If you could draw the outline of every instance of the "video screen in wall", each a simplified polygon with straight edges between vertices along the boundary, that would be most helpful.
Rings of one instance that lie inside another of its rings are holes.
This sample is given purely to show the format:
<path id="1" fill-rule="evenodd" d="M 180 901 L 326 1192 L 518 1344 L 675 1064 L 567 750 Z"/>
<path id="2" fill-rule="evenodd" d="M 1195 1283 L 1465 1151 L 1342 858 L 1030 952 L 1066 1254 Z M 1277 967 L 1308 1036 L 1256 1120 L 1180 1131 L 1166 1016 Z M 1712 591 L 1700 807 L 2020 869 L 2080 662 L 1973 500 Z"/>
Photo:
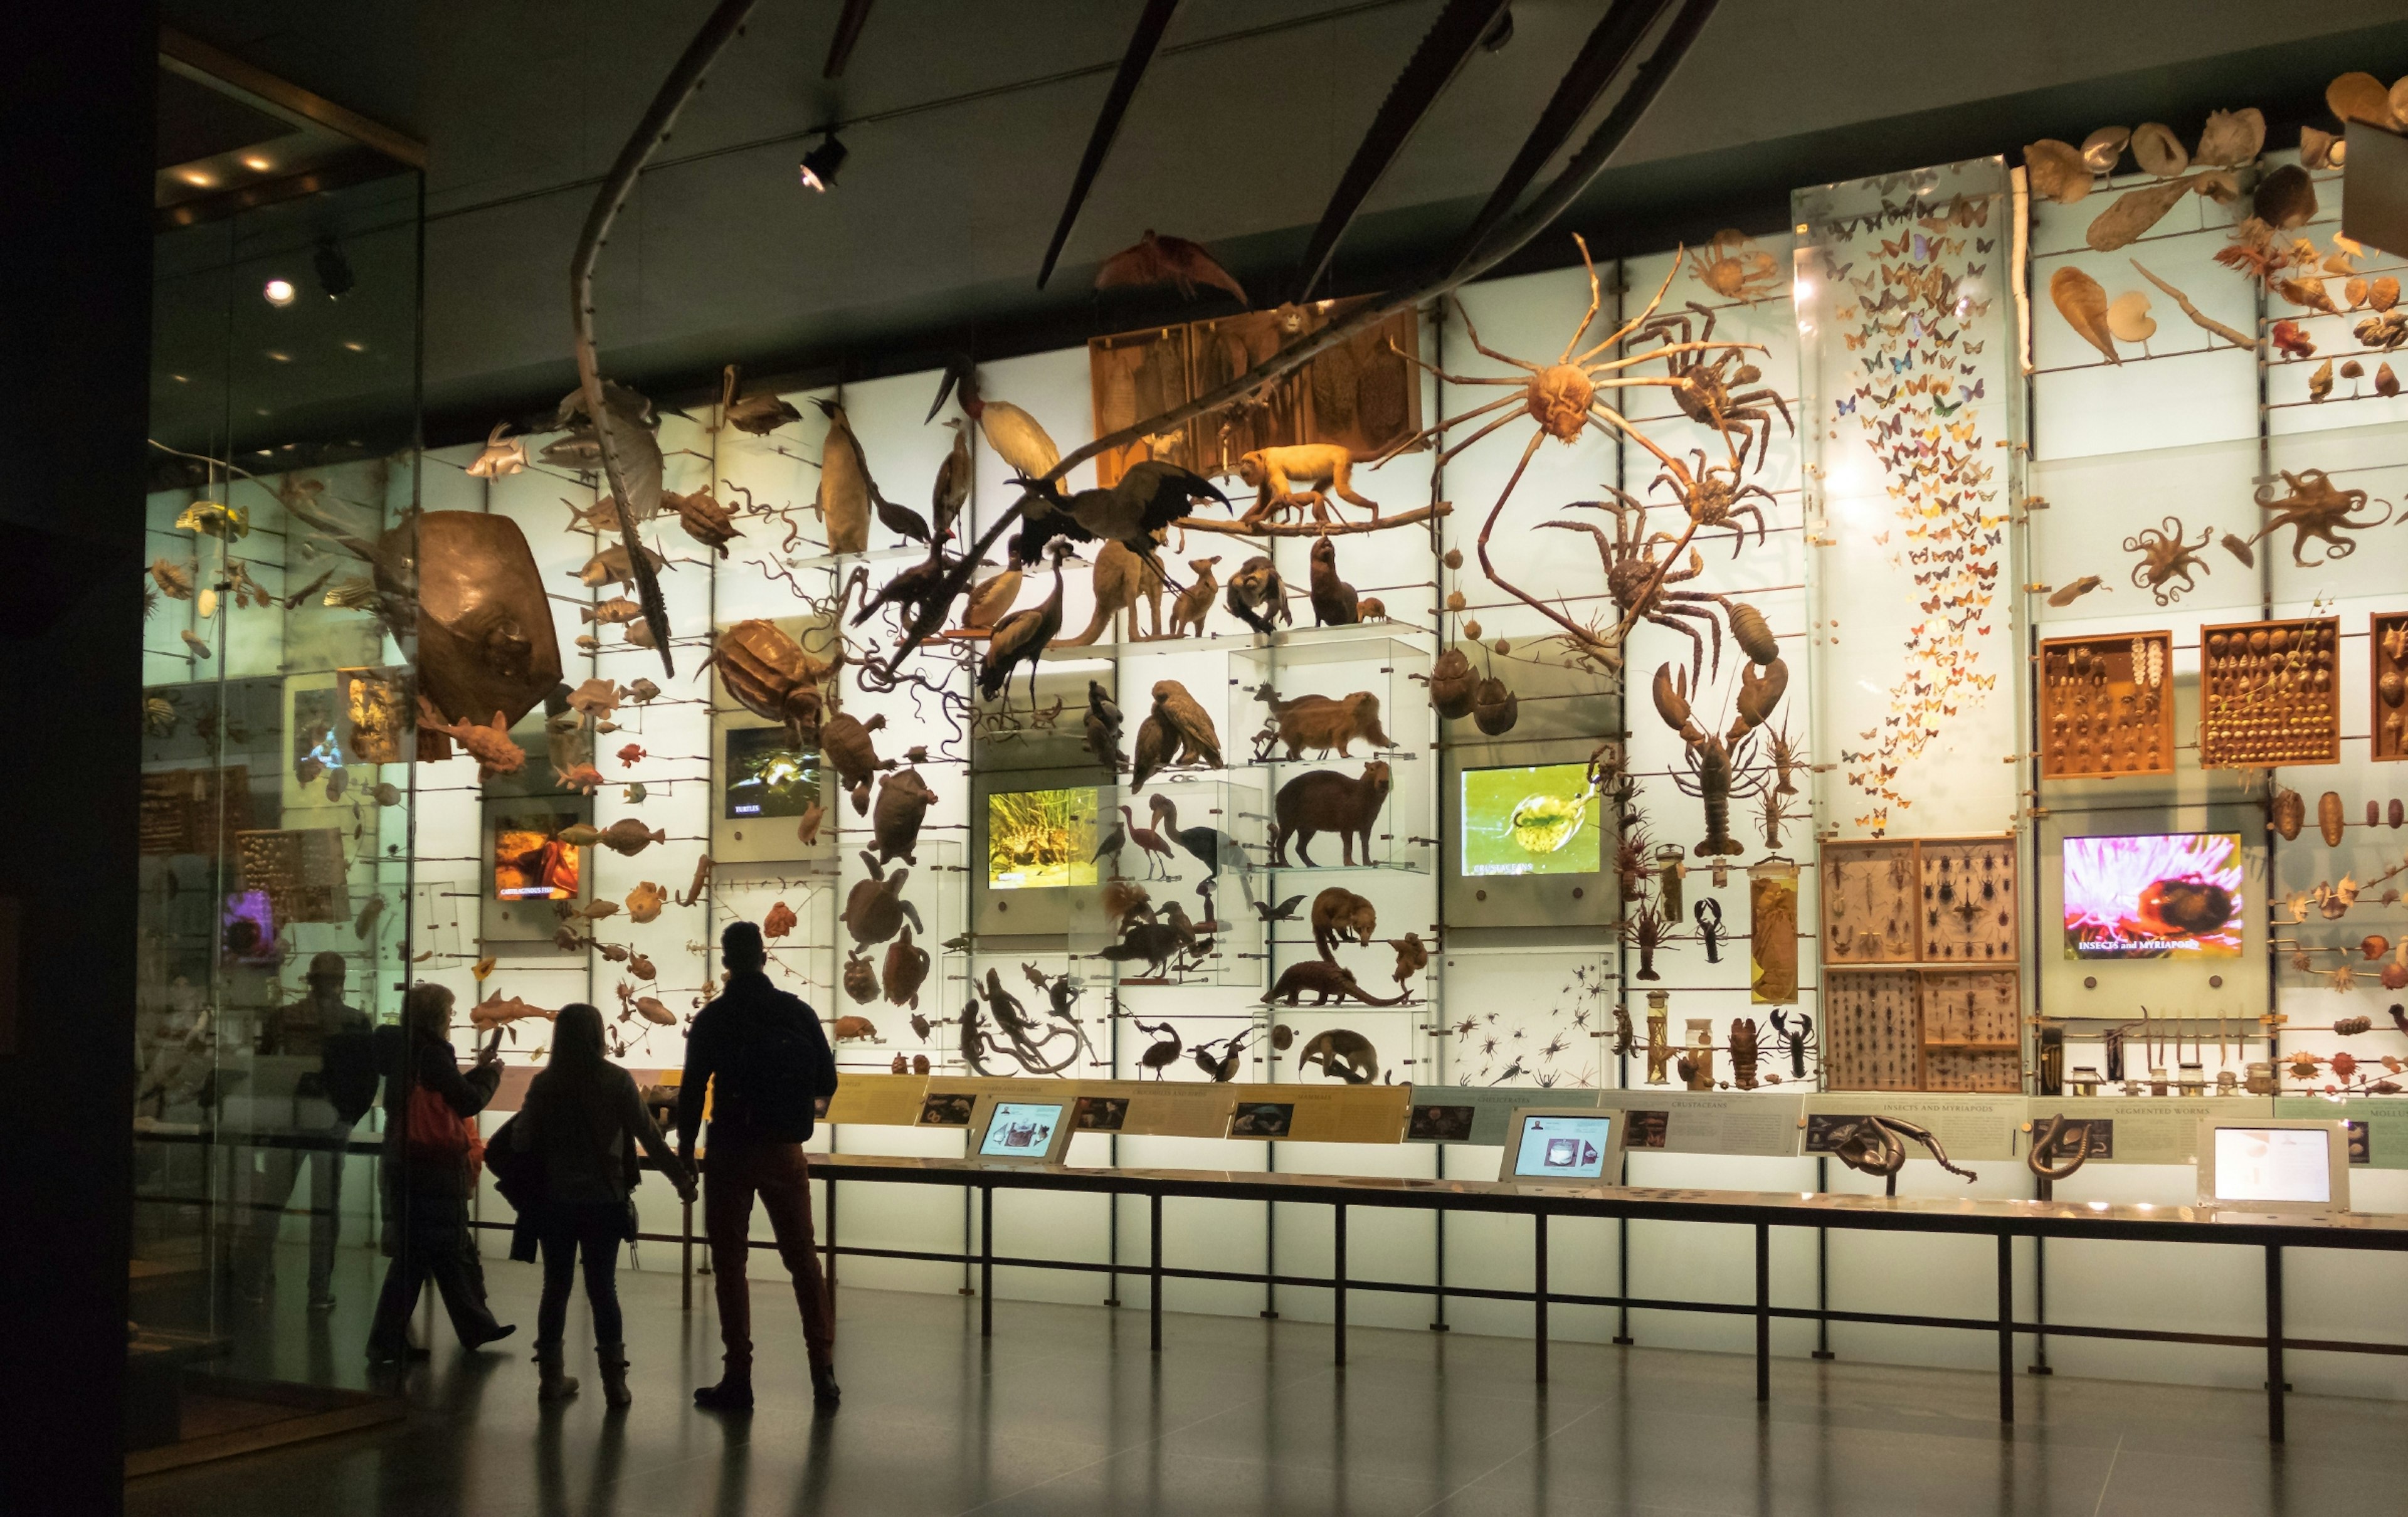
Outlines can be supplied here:
<path id="1" fill-rule="evenodd" d="M 726 819 L 800 817 L 821 799 L 820 755 L 816 751 L 794 748 L 782 727 L 766 726 L 753 728 L 732 728 L 725 733 L 726 762 L 724 801 Z"/>
<path id="2" fill-rule="evenodd" d="M 2167 958 L 2182 956 L 2237 957 L 2243 952 L 2243 868 L 2240 834 L 2235 833 L 2066 837 L 2063 844 L 2063 900 L 2066 955 L 2074 959 Z"/>
<path id="3" fill-rule="evenodd" d="M 1601 867 L 1600 802 L 1584 763 L 1468 769 L 1461 774 L 1462 870 L 1468 876 L 1554 875 L 1593 873 Z"/>
<path id="4" fill-rule="evenodd" d="M 572 812 L 530 812 L 498 817 L 494 822 L 493 864 L 495 898 L 505 901 L 533 899 L 571 900 L 579 894 L 581 848 L 563 836 L 581 820 Z"/>
<path id="5" fill-rule="evenodd" d="M 987 888 L 994 891 L 1094 885 L 1096 881 L 1096 792 L 1090 787 L 990 794 L 987 800 Z"/>

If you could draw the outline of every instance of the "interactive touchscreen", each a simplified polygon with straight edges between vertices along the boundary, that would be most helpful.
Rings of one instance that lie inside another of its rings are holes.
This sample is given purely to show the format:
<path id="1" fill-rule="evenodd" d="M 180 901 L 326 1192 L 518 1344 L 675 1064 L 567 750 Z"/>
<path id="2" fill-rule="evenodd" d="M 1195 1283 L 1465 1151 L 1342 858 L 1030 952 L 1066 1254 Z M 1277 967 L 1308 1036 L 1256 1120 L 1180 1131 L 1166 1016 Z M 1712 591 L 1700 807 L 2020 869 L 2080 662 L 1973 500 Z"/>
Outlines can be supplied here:
<path id="1" fill-rule="evenodd" d="M 726 759 L 724 807 L 726 819 L 800 817 L 821 799 L 819 753 L 793 746 L 783 727 L 732 728 L 726 732 Z"/>
<path id="2" fill-rule="evenodd" d="M 1584 764 L 1469 769 L 1461 773 L 1462 869 L 1467 876 L 1555 875 L 1597 872 L 1601 867 L 1600 800 Z"/>
<path id="3" fill-rule="evenodd" d="M 979 1152 L 982 1157 L 1028 1158 L 1040 1157 L 1048 1151 L 1064 1116 L 1065 1107 L 1058 1103 L 1001 1102 L 995 1108 Z"/>
<path id="4" fill-rule="evenodd" d="M 1610 1147 L 1614 1116 L 1533 1116 L 1526 1119 L 1520 1134 L 1513 1170 L 1514 1177 L 1555 1180 L 1601 1179 Z"/>
<path id="5" fill-rule="evenodd" d="M 2063 843 L 2063 911 L 2066 955 L 2074 959 L 2161 958 L 2183 956 L 2238 957 L 2242 952 L 2243 870 L 2240 834 L 2234 833 L 2066 837 Z"/>
<path id="6" fill-rule="evenodd" d="M 533 813 L 497 817 L 494 823 L 493 862 L 495 897 L 505 901 L 529 899 L 571 900 L 579 894 L 581 848 L 565 836 L 580 824 L 578 817 L 567 813 Z"/>
<path id="7" fill-rule="evenodd" d="M 2219 1202 L 2274 1202 L 2329 1204 L 2331 1200 L 2330 1130 L 2313 1128 L 2251 1128 L 2217 1127 L 2214 1131 L 2214 1198 Z"/>
<path id="8" fill-rule="evenodd" d="M 987 888 L 994 891 L 1094 885 L 1096 881 L 1096 793 L 1091 788 L 1064 789 L 990 794 L 987 800 Z"/>

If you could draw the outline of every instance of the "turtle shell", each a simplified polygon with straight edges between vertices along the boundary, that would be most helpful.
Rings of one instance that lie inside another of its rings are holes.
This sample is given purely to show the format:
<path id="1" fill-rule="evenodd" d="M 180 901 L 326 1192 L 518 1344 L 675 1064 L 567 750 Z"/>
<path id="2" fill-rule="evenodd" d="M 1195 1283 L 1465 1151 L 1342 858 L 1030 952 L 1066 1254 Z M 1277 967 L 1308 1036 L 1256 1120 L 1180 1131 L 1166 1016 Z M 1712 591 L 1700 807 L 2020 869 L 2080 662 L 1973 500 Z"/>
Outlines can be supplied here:
<path id="1" fill-rule="evenodd" d="M 853 956 L 846 959 L 842 973 L 842 987 L 857 1004 L 867 1004 L 878 998 L 881 993 L 877 971 L 867 957 Z"/>
<path id="2" fill-rule="evenodd" d="M 817 684 L 825 677 L 826 666 L 806 653 L 796 641 L 767 620 L 747 620 L 720 632 L 711 662 L 717 665 L 723 685 L 733 699 L 757 715 L 785 723 L 800 746 L 816 746 L 822 700 Z"/>

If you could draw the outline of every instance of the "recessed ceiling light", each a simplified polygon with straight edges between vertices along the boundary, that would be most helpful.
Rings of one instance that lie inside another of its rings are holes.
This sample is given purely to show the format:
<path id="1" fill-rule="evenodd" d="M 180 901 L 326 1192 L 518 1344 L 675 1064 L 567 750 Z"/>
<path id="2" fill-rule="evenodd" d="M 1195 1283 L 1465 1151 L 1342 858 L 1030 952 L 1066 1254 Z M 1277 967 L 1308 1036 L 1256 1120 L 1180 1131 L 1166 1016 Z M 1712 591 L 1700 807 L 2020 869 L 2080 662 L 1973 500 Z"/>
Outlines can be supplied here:
<path id="1" fill-rule="evenodd" d="M 291 355 L 284 351 L 274 350 L 267 350 L 265 354 L 269 360 L 280 363 L 287 363 L 291 361 Z"/>
<path id="2" fill-rule="evenodd" d="M 341 345 L 345 350 L 354 352 L 365 352 L 366 344 L 356 340 L 348 340 Z"/>
<path id="3" fill-rule="evenodd" d="M 180 374 L 171 374 L 170 377 L 174 382 L 182 383 L 189 382 L 188 377 Z"/>
<path id="4" fill-rule="evenodd" d="M 266 172 L 274 166 L 271 161 L 263 155 L 251 154 L 244 157 L 241 161 L 244 166 L 256 172 Z"/>
<path id="5" fill-rule="evenodd" d="M 282 278 L 277 278 L 267 280 L 263 289 L 263 296 L 269 304 L 279 307 L 290 306 L 295 298 L 295 288 L 292 282 Z"/>
<path id="6" fill-rule="evenodd" d="M 202 170 L 189 168 L 180 171 L 179 177 L 189 185 L 198 188 L 208 188 L 216 182 L 213 176 Z"/>

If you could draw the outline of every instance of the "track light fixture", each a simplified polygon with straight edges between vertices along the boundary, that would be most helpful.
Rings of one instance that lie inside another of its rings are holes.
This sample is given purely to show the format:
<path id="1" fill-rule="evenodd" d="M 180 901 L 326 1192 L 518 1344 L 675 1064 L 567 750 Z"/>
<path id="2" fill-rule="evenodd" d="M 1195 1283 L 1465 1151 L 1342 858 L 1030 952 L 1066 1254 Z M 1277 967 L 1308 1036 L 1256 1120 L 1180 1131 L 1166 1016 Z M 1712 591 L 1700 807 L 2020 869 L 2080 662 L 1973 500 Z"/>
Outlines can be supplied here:
<path id="1" fill-rule="evenodd" d="M 835 187 L 839 171 L 848 155 L 848 150 L 831 129 L 824 135 L 821 141 L 802 157 L 799 172 L 801 183 L 810 190 L 823 193 Z"/>

